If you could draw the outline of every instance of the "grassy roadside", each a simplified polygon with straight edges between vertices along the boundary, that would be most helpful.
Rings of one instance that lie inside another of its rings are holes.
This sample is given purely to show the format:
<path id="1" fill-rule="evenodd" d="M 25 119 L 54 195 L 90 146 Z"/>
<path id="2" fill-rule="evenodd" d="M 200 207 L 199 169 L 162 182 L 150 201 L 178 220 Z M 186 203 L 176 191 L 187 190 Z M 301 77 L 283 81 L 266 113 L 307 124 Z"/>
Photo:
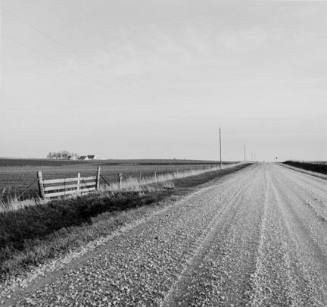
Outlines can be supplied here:
<path id="1" fill-rule="evenodd" d="M 295 167 L 310 171 L 311 171 L 327 175 L 327 163 L 314 163 L 308 162 L 290 161 L 286 161 L 282 163 L 284 164 Z"/>
<path id="2" fill-rule="evenodd" d="M 164 206 L 164 202 L 186 194 L 195 187 L 214 179 L 245 167 L 247 165 L 240 165 L 217 172 L 216 171 L 174 180 L 174 190 L 161 189 L 160 186 L 149 188 L 141 192 L 104 193 L 66 200 L 54 201 L 42 205 L 27 207 L 20 210 L 0 213 L 0 283 L 12 276 L 19 275 L 41 264 L 82 247 L 89 242 L 110 234 L 124 225 L 150 214 L 160 206 Z"/>

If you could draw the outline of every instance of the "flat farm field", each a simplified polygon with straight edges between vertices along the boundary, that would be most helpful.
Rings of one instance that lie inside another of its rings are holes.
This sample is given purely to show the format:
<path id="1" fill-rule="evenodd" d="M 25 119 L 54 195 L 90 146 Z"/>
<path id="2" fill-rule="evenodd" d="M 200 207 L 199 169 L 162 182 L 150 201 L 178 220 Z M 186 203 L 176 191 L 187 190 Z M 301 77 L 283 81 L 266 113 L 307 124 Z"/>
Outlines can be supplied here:
<path id="1" fill-rule="evenodd" d="M 315 172 L 321 173 L 323 174 L 327 174 L 327 161 L 293 161 L 289 160 L 291 161 L 285 161 L 284 164 L 299 168 L 310 171 Z"/>
<path id="2" fill-rule="evenodd" d="M 76 177 L 77 173 L 80 172 L 82 176 L 91 176 L 96 174 L 97 167 L 101 166 L 101 174 L 105 179 L 109 183 L 117 182 L 118 173 L 122 173 L 124 178 L 134 177 L 138 179 L 141 175 L 143 178 L 153 176 L 155 171 L 157 175 L 179 171 L 193 170 L 209 168 L 218 164 L 214 161 L 180 160 L 105 160 L 83 161 L 52 160 L 46 159 L 16 159 L 0 158 L 0 200 L 6 201 L 9 197 L 18 196 L 22 199 L 26 199 L 36 197 L 38 193 L 36 172 L 42 170 L 44 179 L 50 179 Z M 234 162 L 225 162 L 229 164 Z M 27 187 L 28 191 L 24 192 Z"/>

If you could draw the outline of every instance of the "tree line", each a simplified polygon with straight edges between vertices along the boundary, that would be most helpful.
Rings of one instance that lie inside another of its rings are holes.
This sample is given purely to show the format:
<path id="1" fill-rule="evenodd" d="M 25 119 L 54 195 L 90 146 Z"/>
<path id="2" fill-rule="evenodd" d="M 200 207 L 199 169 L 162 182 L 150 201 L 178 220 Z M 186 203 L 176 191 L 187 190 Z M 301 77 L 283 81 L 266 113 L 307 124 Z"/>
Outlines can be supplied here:
<path id="1" fill-rule="evenodd" d="M 65 150 L 63 151 L 53 152 L 49 152 L 47 156 L 48 159 L 68 159 L 73 157 L 77 158 L 80 156 L 75 153 L 72 153 Z"/>

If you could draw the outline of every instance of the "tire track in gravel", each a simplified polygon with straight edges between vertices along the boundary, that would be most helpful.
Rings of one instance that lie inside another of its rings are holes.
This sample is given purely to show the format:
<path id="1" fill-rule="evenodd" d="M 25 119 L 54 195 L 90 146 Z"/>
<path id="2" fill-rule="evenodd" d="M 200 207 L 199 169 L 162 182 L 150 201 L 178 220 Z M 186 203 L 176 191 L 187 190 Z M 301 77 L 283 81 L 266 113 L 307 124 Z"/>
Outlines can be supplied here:
<path id="1" fill-rule="evenodd" d="M 303 254 L 302 239 L 302 235 L 297 233 L 296 232 L 284 207 L 285 205 L 285 200 L 282 200 L 279 194 L 275 194 L 277 201 L 276 205 L 280 213 L 286 234 L 282 239 L 287 247 L 288 263 L 289 274 L 291 277 L 291 281 L 292 288 L 291 295 L 290 306 L 323 306 L 317 302 L 318 293 L 314 283 L 312 282 L 309 271 L 303 266 L 302 259 Z"/>
<path id="2" fill-rule="evenodd" d="M 248 215 L 255 214 L 261 217 L 257 247 L 257 251 L 245 246 L 239 251 L 240 255 L 246 251 L 252 254 L 252 258 L 256 258 L 255 269 L 250 264 L 246 265 L 243 257 L 241 267 L 237 265 L 236 254 L 233 249 L 237 250 L 237 246 L 242 246 L 233 240 L 232 250 L 227 247 L 230 241 L 226 239 L 213 241 L 205 252 L 186 272 L 165 301 L 165 305 L 170 306 L 178 305 L 185 306 L 192 305 L 201 306 L 205 305 L 214 306 L 224 305 L 273 306 L 324 306 L 325 302 L 321 291 L 317 291 L 317 285 L 310 280 L 315 272 L 306 272 L 298 262 L 299 255 L 295 252 L 298 248 L 291 236 L 289 222 L 290 217 L 285 214 L 284 202 L 280 196 L 281 184 L 287 193 L 290 182 L 274 181 L 274 166 L 269 166 L 265 176 L 263 191 L 265 195 L 261 212 L 260 201 L 255 204 L 257 211 L 253 210 L 247 204 Z M 233 223 L 243 224 L 236 216 L 247 215 L 241 209 L 247 203 L 243 203 L 238 206 L 239 212 L 225 222 L 226 228 L 217 228 L 217 235 L 221 236 L 227 231 L 231 236 Z M 243 271 L 248 273 L 236 275 L 235 268 L 230 267 L 231 257 L 237 270 Z M 255 243 L 255 234 L 254 229 L 248 229 L 252 235 Z M 250 191 L 258 198 L 258 191 Z M 238 232 L 239 236 L 243 227 L 239 227 Z M 325 233 L 320 229 L 321 234 Z M 252 221 L 256 220 L 252 216 Z"/>
<path id="3" fill-rule="evenodd" d="M 300 178 L 296 177 L 292 177 L 288 172 L 282 174 L 287 178 L 289 182 L 288 187 L 294 191 L 297 195 L 302 196 L 301 198 L 304 202 L 317 216 L 322 222 L 327 222 L 327 181 L 322 181 L 322 182 L 315 180 L 316 178 L 311 176 L 306 179 L 310 179 L 320 185 L 318 192 L 313 185 L 308 183 L 308 181 L 304 182 Z M 305 191 L 305 196 L 303 192 L 303 191 Z"/>
<path id="4" fill-rule="evenodd" d="M 303 190 L 303 186 L 301 185 L 297 185 L 295 182 L 295 185 L 289 189 L 294 193 L 296 194 L 301 203 L 305 205 L 315 217 L 326 229 L 327 232 L 327 203 L 320 199 L 318 199 L 316 195 L 312 195 L 312 193 L 307 191 L 306 195 L 303 195 L 302 190 Z"/>
<path id="5" fill-rule="evenodd" d="M 254 274 L 252 272 L 251 279 L 251 286 L 252 290 L 251 292 L 250 301 L 246 304 L 250 306 L 255 306 L 262 305 L 265 299 L 263 291 L 267 290 L 267 286 L 263 285 L 265 277 L 265 262 L 264 260 L 266 251 L 264 246 L 267 239 L 266 237 L 267 229 L 268 196 L 270 186 L 270 182 L 268 182 L 267 174 L 265 174 L 265 193 L 263 207 L 263 214 L 261 219 L 260 230 L 260 238 L 258 246 L 257 257 Z"/>
<path id="6" fill-rule="evenodd" d="M 194 246 L 194 251 L 190 255 L 190 259 L 186 263 L 184 268 L 177 278 L 176 282 L 172 286 L 164 298 L 163 303 L 162 301 L 161 306 L 171 306 L 174 302 L 174 292 L 178 291 L 179 285 L 183 283 L 194 267 L 198 266 L 211 243 L 215 238 L 217 234 L 217 229 L 218 225 L 222 222 L 220 218 L 225 214 L 232 209 L 232 205 L 236 203 L 246 188 L 248 188 L 249 184 L 246 187 L 236 193 L 230 200 L 226 205 L 214 218 L 209 225 L 208 231 L 204 232 L 204 236 L 199 238 L 199 240 Z M 227 224 L 231 222 L 228 219 L 223 221 Z M 235 213 L 231 216 L 232 220 L 236 213 Z"/>
<path id="7" fill-rule="evenodd" d="M 275 169 L 273 176 L 274 183 L 278 190 L 275 194 L 277 199 L 277 203 L 286 228 L 288 233 L 288 238 L 286 238 L 289 243 L 288 251 L 290 252 L 292 260 L 292 279 L 297 289 L 297 296 L 300 302 L 294 306 L 327 306 L 327 259 L 326 254 L 327 250 L 326 239 L 326 228 L 322 226 L 318 219 L 305 205 L 304 200 L 307 194 L 307 189 L 311 189 L 309 185 L 305 188 L 295 190 L 289 187 L 290 183 L 280 172 Z"/>
<path id="8" fill-rule="evenodd" d="M 318 178 L 314 176 L 308 174 L 298 173 L 298 172 L 294 170 L 288 171 L 289 170 L 282 167 L 279 169 L 279 173 L 281 174 L 289 180 L 289 184 L 294 184 L 302 186 L 306 191 L 306 193 L 310 192 L 311 194 L 315 194 L 315 195 L 324 197 L 326 196 L 326 192 L 327 180 L 325 179 Z"/>
<path id="9" fill-rule="evenodd" d="M 272 181 L 271 174 L 269 173 L 267 186 L 266 211 L 266 216 L 262 233 L 260 248 L 258 255 L 256 272 L 252 276 L 253 288 L 254 290 L 249 301 L 248 306 L 301 306 L 300 293 L 297 288 L 292 275 L 292 264 L 293 260 L 290 254 L 291 247 L 288 241 L 289 235 L 285 226 L 285 222 L 280 210 L 278 194 L 279 192 Z"/>
<path id="10" fill-rule="evenodd" d="M 302 183 L 302 187 L 303 185 L 306 190 L 309 190 L 308 187 L 317 193 L 322 193 L 322 195 L 326 195 L 326 190 L 327 180 L 307 173 L 299 172 L 296 170 L 283 167 L 279 168 L 279 172 L 286 176 L 291 182 L 299 184 Z"/>
<path id="11" fill-rule="evenodd" d="M 247 205 L 249 198 L 261 188 L 262 176 L 257 174 L 254 181 L 251 181 L 249 186 L 242 192 L 242 198 L 235 199 L 235 202 L 218 219 L 211 235 L 210 242 L 202 249 L 189 266 L 185 269 L 180 278 L 173 286 L 168 293 L 163 301 L 162 305 L 166 306 L 183 305 L 181 306 L 198 305 L 205 305 L 214 306 L 224 304 L 234 304 L 238 305 L 243 303 L 248 300 L 249 282 L 249 272 L 254 264 L 254 251 L 257 250 L 257 243 L 258 239 L 257 230 L 260 224 L 259 216 L 262 214 L 261 210 L 259 215 L 253 215 L 253 209 L 257 210 L 257 206 L 252 206 L 252 212 L 247 212 L 249 208 Z M 240 225 L 244 227 L 236 227 Z"/>
<path id="12" fill-rule="evenodd" d="M 40 306 L 46 306 L 50 303 L 64 306 L 79 302 L 95 302 L 100 305 L 110 301 L 113 305 L 133 305 L 138 304 L 157 305 L 178 277 L 184 266 L 191 257 L 201 242 L 202 237 L 210 228 L 210 223 L 227 205 L 230 200 L 240 194 L 250 183 L 249 179 L 257 173 L 258 169 L 250 166 L 249 170 L 244 169 L 240 175 L 230 176 L 212 187 L 191 197 L 166 211 L 155 216 L 143 224 L 139 225 L 133 229 L 114 238 L 103 248 L 97 250 L 84 262 L 67 271 L 60 277 L 28 295 L 25 300 L 20 300 L 18 305 L 28 305 L 32 302 Z"/>
<path id="13" fill-rule="evenodd" d="M 297 185 L 296 182 L 291 182 L 278 172 L 273 173 L 273 174 L 273 179 L 280 187 L 280 197 L 282 197 L 286 204 L 285 209 L 286 208 L 293 213 L 292 218 L 297 220 L 302 226 L 302 229 L 306 231 L 311 238 L 311 241 L 314 245 L 315 243 L 321 246 L 322 254 L 327 254 L 327 238 L 325 234 L 327 233 L 327 225 L 324 221 L 325 217 L 321 211 L 317 212 L 315 205 L 320 202 L 325 202 L 327 205 L 327 188 L 324 196 L 320 195 L 321 199 L 314 198 L 311 203 L 308 204 L 308 195 L 311 195 L 310 185 L 306 187 L 301 185 Z"/>

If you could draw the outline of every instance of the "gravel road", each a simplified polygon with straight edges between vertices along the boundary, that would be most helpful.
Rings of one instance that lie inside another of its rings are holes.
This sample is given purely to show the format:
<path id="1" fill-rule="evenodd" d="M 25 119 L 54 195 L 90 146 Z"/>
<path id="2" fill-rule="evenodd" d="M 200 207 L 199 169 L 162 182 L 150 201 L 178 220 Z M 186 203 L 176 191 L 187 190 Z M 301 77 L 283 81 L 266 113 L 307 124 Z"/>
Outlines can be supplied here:
<path id="1" fill-rule="evenodd" d="M 274 164 L 254 164 L 234 174 L 228 175 L 205 187 L 132 228 L 121 233 L 87 255 L 68 264 L 61 272 L 51 276 L 45 276 L 35 285 L 31 284 L 24 290 L 18 290 L 5 303 L 9 305 L 29 306 L 176 306 L 327 306 L 327 181 Z"/>

